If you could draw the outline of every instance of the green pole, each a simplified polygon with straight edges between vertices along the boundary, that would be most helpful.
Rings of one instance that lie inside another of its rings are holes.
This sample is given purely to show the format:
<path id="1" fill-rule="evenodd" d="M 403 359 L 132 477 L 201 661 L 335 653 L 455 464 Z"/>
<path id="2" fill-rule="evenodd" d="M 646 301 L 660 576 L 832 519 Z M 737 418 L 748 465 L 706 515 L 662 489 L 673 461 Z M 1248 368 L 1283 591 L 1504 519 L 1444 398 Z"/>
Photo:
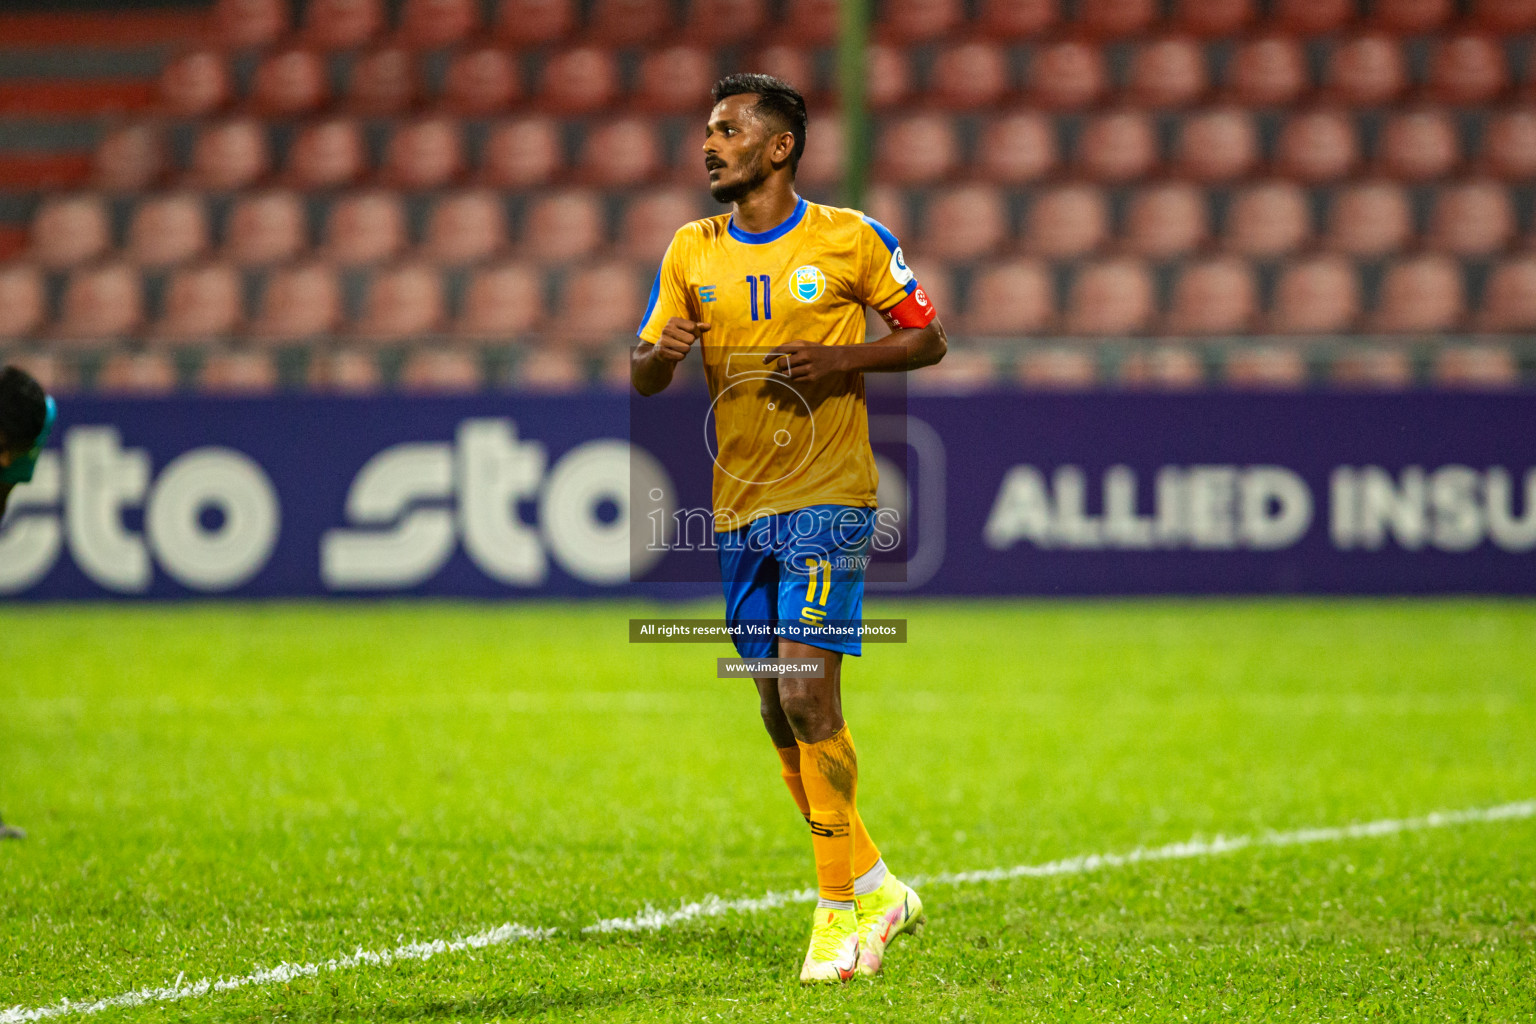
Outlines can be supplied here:
<path id="1" fill-rule="evenodd" d="M 872 0 L 840 0 L 840 34 L 838 52 L 838 80 L 845 139 L 843 193 L 842 200 L 845 206 L 857 209 L 863 208 L 870 158 L 870 127 L 866 96 L 866 55 Z"/>

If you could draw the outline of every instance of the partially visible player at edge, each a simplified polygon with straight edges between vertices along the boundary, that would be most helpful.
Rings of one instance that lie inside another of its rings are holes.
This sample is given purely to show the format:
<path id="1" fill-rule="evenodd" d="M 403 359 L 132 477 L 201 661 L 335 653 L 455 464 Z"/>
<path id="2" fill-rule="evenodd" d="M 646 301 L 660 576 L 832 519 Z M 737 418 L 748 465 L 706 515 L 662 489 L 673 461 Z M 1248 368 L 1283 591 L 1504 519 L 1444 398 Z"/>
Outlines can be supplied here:
<path id="1" fill-rule="evenodd" d="M 801 982 L 838 982 L 879 971 L 888 942 L 925 922 L 919 896 L 890 873 L 859 817 L 855 799 L 858 774 L 854 745 L 840 708 L 842 654 L 860 654 L 860 642 L 817 632 L 829 622 L 857 623 L 861 617 L 865 562 L 875 522 L 877 476 L 869 440 L 862 373 L 908 371 L 937 363 L 946 353 L 945 333 L 889 230 L 856 211 L 808 203 L 793 190 L 796 168 L 805 146 L 806 108 L 796 89 L 772 76 L 739 73 L 716 83 L 702 152 L 713 197 L 733 212 L 684 225 L 663 258 L 632 360 L 632 383 L 645 396 L 667 388 L 678 364 L 698 342 L 715 411 L 717 445 L 713 498 L 728 622 L 770 621 L 777 639 L 734 641 L 742 657 L 824 658 L 825 678 L 757 678 L 762 718 L 781 759 L 783 779 L 811 828 L 819 897 Z M 780 373 L 792 401 L 771 401 L 772 388 L 724 388 L 732 358 Z M 865 306 L 879 310 L 893 333 L 865 343 Z M 791 438 L 808 448 L 787 475 L 771 467 Z M 801 429 L 813 409 L 814 431 Z"/>
<path id="2" fill-rule="evenodd" d="M 4 516 L 10 493 L 16 485 L 29 482 L 32 478 L 39 453 L 48 440 L 56 415 L 54 402 L 31 376 L 16 368 L 7 366 L 0 373 L 0 520 Z M 24 831 L 0 822 L 0 840 L 25 838 Z"/>

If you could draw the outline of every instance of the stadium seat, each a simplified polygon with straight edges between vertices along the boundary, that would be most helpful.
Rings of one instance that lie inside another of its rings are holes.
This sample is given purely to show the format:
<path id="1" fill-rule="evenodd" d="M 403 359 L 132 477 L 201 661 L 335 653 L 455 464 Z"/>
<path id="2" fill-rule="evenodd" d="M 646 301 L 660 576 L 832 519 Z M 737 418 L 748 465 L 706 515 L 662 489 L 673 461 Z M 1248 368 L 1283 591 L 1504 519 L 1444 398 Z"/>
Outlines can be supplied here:
<path id="1" fill-rule="evenodd" d="M 0 265 L 0 341 L 14 341 L 33 337 L 42 326 L 47 314 L 47 300 L 44 276 L 39 267 L 29 263 L 13 262 Z"/>
<path id="2" fill-rule="evenodd" d="M 129 336 L 139 329 L 143 321 L 142 283 L 138 272 L 126 263 L 112 262 L 74 270 L 65 285 L 60 306 L 60 313 L 53 332 L 58 338 L 73 342 L 102 343 Z"/>
<path id="3" fill-rule="evenodd" d="M 307 189 L 340 188 L 357 182 L 367 170 L 367 152 L 359 124 L 351 119 L 337 117 L 301 127 L 288 148 L 285 176 L 297 187 Z"/>
<path id="4" fill-rule="evenodd" d="M 187 261 L 206 252 L 211 242 L 207 211 L 199 195 L 182 192 L 143 198 L 134 208 L 128 227 L 126 245 L 127 254 L 134 263 L 144 267 L 158 269 Z"/>
<path id="5" fill-rule="evenodd" d="M 1311 88 L 1305 52 L 1295 39 L 1284 35 L 1267 35 L 1238 42 L 1227 66 L 1225 92 L 1230 100 L 1242 106 L 1263 107 L 1284 107 L 1296 102 Z"/>
<path id="6" fill-rule="evenodd" d="M 187 180 L 190 186 L 215 191 L 235 190 L 249 187 L 266 176 L 270 168 L 270 157 L 266 133 L 261 122 L 247 117 L 210 123 L 200 128 L 194 140 Z"/>
<path id="7" fill-rule="evenodd" d="M 166 289 L 164 314 L 151 330 L 150 334 L 155 340 L 177 344 L 215 340 L 233 336 L 239 328 L 243 309 L 243 285 L 239 271 L 228 263 L 207 263 L 181 268 L 171 275 Z"/>
<path id="8" fill-rule="evenodd" d="M 1187 390 L 1199 388 L 1204 384 L 1205 370 L 1200 358 L 1193 350 L 1181 346 L 1160 345 L 1147 349 L 1139 349 L 1127 355 L 1119 366 L 1118 379 L 1122 385 L 1135 389 Z"/>
<path id="9" fill-rule="evenodd" d="M 900 240 L 911 234 L 905 191 L 900 189 L 878 184 L 872 186 L 866 191 L 864 203 L 864 214 L 881 224 Z"/>
<path id="10" fill-rule="evenodd" d="M 1017 260 L 989 264 L 977 274 L 971 283 L 965 315 L 961 321 L 970 335 L 1020 336 L 1047 332 L 1054 322 L 1055 308 L 1054 285 L 1049 267 L 1040 260 Z"/>
<path id="11" fill-rule="evenodd" d="M 1329 56 L 1324 78 L 1326 99 L 1347 106 L 1376 106 L 1388 104 L 1403 95 L 1409 84 L 1409 76 L 1403 52 L 1394 38 L 1381 32 L 1371 32 L 1345 40 L 1335 47 Z"/>
<path id="12" fill-rule="evenodd" d="M 1502 390 L 1520 384 L 1519 368 L 1513 352 L 1504 346 L 1488 345 L 1443 347 L 1436 354 L 1432 370 L 1432 379 L 1437 386 L 1481 390 Z"/>
<path id="13" fill-rule="evenodd" d="M 340 283 L 334 268 L 322 263 L 302 263 L 274 270 L 267 278 L 251 334 L 273 344 L 284 344 L 322 337 L 333 333 L 341 322 L 343 311 Z"/>
<path id="14" fill-rule="evenodd" d="M 1028 98 L 1031 105 L 1053 110 L 1081 109 L 1093 105 L 1103 97 L 1110 85 L 1102 51 L 1083 41 L 1067 40 L 1043 46 L 1034 52 L 1027 71 Z"/>
<path id="15" fill-rule="evenodd" d="M 1312 235 L 1311 216 L 1306 194 L 1295 182 L 1277 180 L 1257 183 L 1236 193 L 1228 209 L 1223 239 L 1224 247 L 1237 254 L 1258 259 L 1290 254 L 1305 245 Z"/>
<path id="16" fill-rule="evenodd" d="M 53 269 L 76 266 L 101 256 L 112 246 L 111 222 L 107 206 L 98 195 L 55 195 L 44 198 L 33 217 L 30 230 L 30 257 L 44 266 Z"/>
<path id="17" fill-rule="evenodd" d="M 109 128 L 93 152 L 91 182 L 94 187 L 110 192 L 131 192 L 149 189 L 163 179 L 168 161 L 164 136 L 157 125 L 145 123 L 128 123 Z"/>
<path id="18" fill-rule="evenodd" d="M 817 104 L 821 98 L 822 90 L 819 76 L 811 52 L 788 44 L 773 44 L 757 50 L 745 63 L 759 72 L 774 76 L 796 87 L 806 99 L 808 104 Z"/>
<path id="19" fill-rule="evenodd" d="M 665 0 L 592 0 L 589 29 L 591 36 L 603 44 L 617 46 L 640 46 L 649 44 L 673 34 L 671 4 Z"/>
<path id="20" fill-rule="evenodd" d="M 881 179 L 900 184 L 926 184 L 944 180 L 952 174 L 958 165 L 961 148 L 955 125 L 950 117 L 937 113 L 919 113 L 886 120 L 879 128 L 874 169 Z"/>
<path id="21" fill-rule="evenodd" d="M 1182 120 L 1178 137 L 1176 161 L 1178 172 L 1197 181 L 1210 183 L 1230 181 L 1243 177 L 1253 169 L 1259 158 L 1258 135 L 1251 116 L 1245 111 L 1232 108 L 1219 108 L 1189 115 Z"/>
<path id="22" fill-rule="evenodd" d="M 1499 184 L 1485 180 L 1471 180 L 1448 185 L 1437 194 L 1431 215 L 1428 242 L 1430 248 L 1461 256 L 1484 256 L 1504 250 L 1513 240 L 1516 232 L 1516 213 L 1510 192 Z"/>
<path id="23" fill-rule="evenodd" d="M 877 111 L 888 110 L 902 105 L 913 92 L 913 61 L 907 53 L 894 46 L 881 43 L 871 43 L 867 50 L 866 99 L 870 108 Z"/>
<path id="24" fill-rule="evenodd" d="M 1320 183 L 1336 181 L 1348 176 L 1360 162 L 1360 154 L 1355 126 L 1348 115 L 1339 110 L 1315 110 L 1298 113 L 1288 118 L 1281 129 L 1277 143 L 1276 168 L 1281 175 L 1307 183 Z"/>
<path id="25" fill-rule="evenodd" d="M 1375 0 L 1371 6 L 1372 20 L 1383 29 L 1404 34 L 1421 34 L 1432 33 L 1446 24 L 1455 14 L 1455 0 Z"/>
<path id="26" fill-rule="evenodd" d="M 576 270 L 566 275 L 554 323 L 559 339 L 584 346 L 601 344 L 617 337 L 633 337 L 643 314 L 650 280 L 648 275 L 643 291 L 640 277 L 633 265 L 625 262 L 607 261 Z"/>
<path id="27" fill-rule="evenodd" d="M 1017 381 L 1024 388 L 1034 390 L 1084 390 L 1094 387 L 1098 380 L 1099 372 L 1097 362 L 1092 352 L 1079 348 L 1050 347 L 1030 349 L 1018 360 Z"/>
<path id="28" fill-rule="evenodd" d="M 1053 187 L 1036 192 L 1028 211 L 1022 241 L 1030 251 L 1051 259 L 1068 259 L 1092 253 L 1103 245 L 1109 233 L 1110 215 L 1107 201 L 1102 191 L 1087 185 L 1074 184 Z"/>
<path id="29" fill-rule="evenodd" d="M 955 29 L 965 17 L 964 5 L 958 0 L 887 0 L 879 4 L 874 24 L 876 31 L 897 42 L 928 41 L 939 39 Z"/>
<path id="30" fill-rule="evenodd" d="M 270 117 L 293 117 L 311 113 L 326 105 L 330 100 L 327 70 L 323 58 L 314 51 L 296 47 L 275 51 L 264 56 L 257 66 L 251 91 L 251 105 L 258 114 Z"/>
<path id="31" fill-rule="evenodd" d="M 229 71 L 222 54 L 210 49 L 197 49 L 180 54 L 169 61 L 161 70 L 158 81 L 159 104 L 166 113 L 181 117 L 205 117 L 226 108 L 231 101 L 232 93 Z"/>
<path id="32" fill-rule="evenodd" d="M 1492 269 L 1485 287 L 1478 325 L 1480 329 L 1501 332 L 1520 331 L 1525 332 L 1536 331 L 1536 256 L 1525 255 L 1500 263 Z"/>
<path id="33" fill-rule="evenodd" d="M 401 200 L 395 193 L 383 190 L 371 190 L 342 196 L 332 202 L 325 226 L 322 254 L 327 260 L 343 267 L 367 266 L 384 262 L 398 256 L 407 244 L 405 211 Z"/>
<path id="34" fill-rule="evenodd" d="M 574 31 L 578 18 L 578 3 L 574 0 L 499 0 L 496 9 L 496 33 L 499 38 L 520 48 L 538 46 L 559 42 Z"/>
<path id="35" fill-rule="evenodd" d="M 1378 144 L 1378 161 L 1381 171 L 1388 176 L 1411 182 L 1431 181 L 1446 176 L 1457 167 L 1461 159 L 1460 142 L 1455 124 L 1445 112 L 1433 108 L 1394 114 L 1385 123 Z"/>
<path id="36" fill-rule="evenodd" d="M 569 115 L 597 113 L 612 105 L 619 94 L 619 72 L 614 56 L 610 51 L 589 47 L 581 47 L 554 54 L 545 62 L 540 79 L 539 100 L 552 112 Z"/>
<path id="37" fill-rule="evenodd" d="M 446 194 L 435 201 L 427 220 L 421 255 L 434 262 L 447 266 L 460 266 L 483 261 L 501 255 L 509 245 L 505 210 L 500 196 L 492 190 L 477 189 Z"/>
<path id="38" fill-rule="evenodd" d="M 1472 17 L 1474 22 L 1490 30 L 1507 32 L 1528 31 L 1536 28 L 1536 3 L 1531 0 L 1472 0 Z"/>
<path id="39" fill-rule="evenodd" d="M 441 278 L 435 267 L 421 262 L 407 262 L 374 271 L 368 284 L 360 313 L 352 333 L 358 338 L 370 342 L 393 343 L 416 339 L 439 332 L 445 327 L 447 319 Z"/>
<path id="40" fill-rule="evenodd" d="M 399 389 L 407 393 L 420 394 L 469 394 L 480 390 L 484 382 L 483 371 L 478 357 L 475 353 L 458 349 L 435 347 L 413 349 L 403 364 L 398 381 Z"/>
<path id="41" fill-rule="evenodd" d="M 1257 3 L 1253 0 L 1175 0 L 1174 5 L 1173 21 L 1179 29 L 1202 37 L 1220 38 L 1237 36 L 1249 27 L 1257 17 Z"/>
<path id="42" fill-rule="evenodd" d="M 999 376 L 993 355 L 988 352 L 965 348 L 950 347 L 945 357 L 939 364 L 925 368 L 924 372 L 913 375 L 906 385 L 910 393 L 937 395 L 963 395 L 995 386 Z"/>
<path id="43" fill-rule="evenodd" d="M 1273 0 L 1270 6 L 1270 19 L 1274 26 L 1286 32 L 1306 36 L 1324 35 L 1335 33 L 1353 21 L 1355 4 L 1352 0 Z"/>
<path id="44" fill-rule="evenodd" d="M 429 117 L 398 125 L 388 140 L 380 175 L 382 181 L 392 186 L 410 189 L 444 188 L 459 177 L 464 168 L 463 145 L 458 123 L 447 117 Z"/>
<path id="45" fill-rule="evenodd" d="M 1198 101 L 1207 91 L 1209 83 L 1204 54 L 1198 42 L 1188 37 L 1172 36 L 1147 42 L 1137 48 L 1131 58 L 1128 76 L 1127 101 L 1137 105 L 1158 108 L 1186 106 Z"/>
<path id="46" fill-rule="evenodd" d="M 482 154 L 480 178 L 488 185 L 505 188 L 522 189 L 550 183 L 564 166 L 563 148 L 557 123 L 547 117 L 529 117 L 499 123 L 490 129 Z"/>
<path id="47" fill-rule="evenodd" d="M 676 45 L 648 50 L 640 60 L 638 84 L 634 99 L 638 109 L 658 113 L 685 113 L 701 117 L 710 108 L 710 90 L 717 77 L 715 56 L 711 52 L 694 46 Z"/>
<path id="48" fill-rule="evenodd" d="M 768 15 L 766 0 L 689 0 L 683 35 L 686 39 L 712 47 L 741 42 L 754 38 L 761 32 Z"/>
<path id="49" fill-rule="evenodd" d="M 646 264 L 658 263 L 679 228 L 701 215 L 700 204 L 696 191 L 679 187 L 639 193 L 629 196 L 622 216 L 618 249 L 622 255 Z"/>
<path id="50" fill-rule="evenodd" d="M 1158 140 L 1152 120 L 1143 112 L 1122 110 L 1093 115 L 1085 123 L 1078 142 L 1076 163 L 1088 179 L 1121 184 L 1144 177 L 1151 173 L 1158 161 Z"/>
<path id="51" fill-rule="evenodd" d="M 1340 257 L 1328 255 L 1306 258 L 1293 263 L 1283 269 L 1277 281 L 1269 328 L 1279 333 L 1318 334 L 1349 333 L 1359 318 L 1361 310 L 1360 282 L 1353 264 Z"/>
<path id="52" fill-rule="evenodd" d="M 1073 335 L 1106 336 L 1138 334 L 1147 327 L 1154 312 L 1155 303 L 1152 277 L 1145 265 L 1135 259 L 1115 258 L 1085 265 L 1077 271 L 1068 293 L 1065 323 L 1066 332 Z"/>
<path id="53" fill-rule="evenodd" d="M 454 327 L 454 333 L 460 337 L 485 341 L 504 342 L 531 331 L 543 322 L 545 309 L 543 277 L 535 270 L 524 264 L 508 262 L 476 270 L 471 276 L 466 290 L 461 313 Z"/>
<path id="54" fill-rule="evenodd" d="M 1173 287 L 1170 311 L 1165 321 L 1167 333 L 1189 335 L 1244 335 L 1253 329 L 1258 311 L 1258 286 L 1253 269 L 1245 259 L 1223 256 L 1187 264 L 1181 268 Z"/>
<path id="55" fill-rule="evenodd" d="M 1400 251 L 1406 247 L 1414 234 L 1413 214 L 1408 194 L 1401 186 L 1388 182 L 1372 181 L 1342 187 L 1331 195 L 1325 244 L 1330 250 L 1354 256 L 1380 256 Z"/>
<path id="56" fill-rule="evenodd" d="M 27 372 L 50 394 L 57 395 L 78 391 L 77 367 L 72 359 L 62 352 L 45 349 L 13 352 L 5 357 L 5 362 Z"/>
<path id="57" fill-rule="evenodd" d="M 1133 193 L 1130 198 L 1126 218 L 1125 244 L 1129 251 L 1140 256 L 1159 259 L 1186 254 L 1204 245 L 1209 240 L 1210 230 L 1205 193 L 1192 185 L 1177 182 L 1154 185 Z"/>
<path id="58" fill-rule="evenodd" d="M 1147 30 L 1158 18 L 1160 4 L 1155 0 L 1079 0 L 1077 7 L 1076 27 L 1085 32 L 1101 38 L 1122 38 L 1139 34 Z"/>
<path id="59" fill-rule="evenodd" d="M 548 262 L 563 262 L 593 254 L 603 243 L 606 218 L 600 200 L 595 194 L 582 191 L 563 191 L 541 197 L 531 204 L 527 218 L 527 227 L 523 241 L 525 250 L 537 260 Z"/>
<path id="60" fill-rule="evenodd" d="M 964 185 L 935 194 L 928 203 L 923 222 L 921 251 L 926 257 L 958 260 L 973 259 L 989 254 L 1001 246 L 1008 234 L 1007 213 L 1003 195 L 996 189 L 980 185 Z"/>
<path id="61" fill-rule="evenodd" d="M 1459 105 L 1482 105 L 1495 100 L 1510 87 L 1510 77 L 1501 40 L 1490 35 L 1471 33 L 1463 33 L 1437 41 L 1430 60 L 1426 97 L 1433 103 Z"/>
<path id="62" fill-rule="evenodd" d="M 1329 368 L 1329 380 L 1336 386 L 1352 389 L 1373 389 L 1402 390 L 1412 386 L 1414 377 L 1412 363 L 1407 352 L 1399 348 L 1357 346 L 1346 350 L 1334 358 Z"/>
<path id="63" fill-rule="evenodd" d="M 106 357 L 96 375 L 94 391 L 107 396 L 161 396 L 173 393 L 178 387 L 178 376 L 174 362 L 166 353 L 155 351 L 142 352 L 114 351 Z"/>
<path id="64" fill-rule="evenodd" d="M 975 25 L 981 35 L 1006 41 L 1013 41 L 1040 36 L 1057 24 L 1061 16 L 1059 0 L 981 0 L 979 17 Z"/>
<path id="65" fill-rule="evenodd" d="M 652 122 L 639 117 L 622 117 L 598 121 L 588 126 L 582 145 L 578 166 L 583 182 L 606 187 L 642 185 L 656 178 L 663 167 L 662 143 Z"/>
<path id="66" fill-rule="evenodd" d="M 1015 111 L 982 122 L 978 135 L 977 163 L 984 179 L 1002 184 L 1020 184 L 1036 181 L 1048 175 L 1057 167 L 1059 156 L 1053 120 L 1046 115 L 1032 111 Z"/>
<path id="67" fill-rule="evenodd" d="M 347 105 L 354 112 L 366 115 L 397 115 L 410 110 L 417 101 L 421 88 L 414 55 L 405 47 L 388 47 L 370 51 L 359 56 L 352 65 L 347 88 Z"/>
<path id="68" fill-rule="evenodd" d="M 1536 177 L 1536 110 L 1518 108 L 1498 114 L 1490 119 L 1485 128 L 1482 152 L 1482 164 L 1492 175 L 1508 181 L 1524 182 Z"/>
<path id="69" fill-rule="evenodd" d="M 306 369 L 306 385 L 311 391 L 336 394 L 370 394 L 382 391 L 384 384 L 384 378 L 377 361 L 372 353 L 355 348 L 312 351 Z"/>
<path id="70" fill-rule="evenodd" d="M 385 23 L 382 0 L 307 0 L 304 9 L 304 34 L 308 42 L 325 49 L 354 49 L 365 45 L 381 32 Z"/>
<path id="71" fill-rule="evenodd" d="M 1466 314 L 1466 307 L 1462 268 L 1459 262 L 1440 254 L 1423 254 L 1396 261 L 1387 267 L 1383 277 L 1372 325 L 1377 330 L 1396 333 L 1426 333 L 1452 330 L 1460 325 Z"/>
<path id="72" fill-rule="evenodd" d="M 840 183 L 842 176 L 844 143 L 841 119 L 835 115 L 823 114 L 811 120 L 807 132 L 807 143 L 796 176 L 796 184 L 817 185 L 832 185 Z M 685 176 L 686 181 L 697 182 L 694 171 Z M 688 147 L 692 154 L 697 155 L 696 143 Z M 691 166 L 701 167 L 701 161 Z"/>
<path id="73" fill-rule="evenodd" d="M 558 348 L 538 347 L 526 351 L 518 360 L 512 371 L 510 382 L 518 391 L 550 394 L 574 392 L 583 389 L 588 381 L 581 358 L 577 353 Z M 628 385 L 627 358 L 626 353 L 625 384 Z"/>
<path id="74" fill-rule="evenodd" d="M 931 258 L 925 250 L 921 259 L 907 261 L 915 280 L 922 288 L 940 317 L 960 310 L 955 277 L 948 264 L 940 260 Z M 882 336 L 887 329 L 876 317 L 881 328 L 876 332 Z"/>
<path id="75" fill-rule="evenodd" d="M 1280 390 L 1299 389 L 1307 385 L 1307 364 L 1299 350 L 1290 346 L 1253 346 L 1234 350 L 1227 355 L 1224 367 L 1224 381 L 1230 387 L 1247 390 Z"/>
<path id="76" fill-rule="evenodd" d="M 840 29 L 839 0 L 787 0 L 785 7 L 785 30 L 788 39 L 800 44 L 819 46 L 835 43 Z"/>
<path id="77" fill-rule="evenodd" d="M 269 353 L 261 351 L 214 351 L 209 353 L 198 370 L 196 378 L 197 389 L 202 393 L 229 396 L 249 396 L 269 394 L 278 390 L 279 378 L 276 362 Z"/>
<path id="78" fill-rule="evenodd" d="M 247 267 L 267 266 L 287 261 L 298 255 L 307 245 L 306 211 L 297 194 L 280 189 L 241 195 L 235 201 L 228 216 L 223 255 L 238 266 Z"/>
<path id="79" fill-rule="evenodd" d="M 940 50 L 933 63 L 925 96 L 941 107 L 959 110 L 971 110 L 994 106 L 1002 101 L 1010 91 L 1011 82 L 1007 54 L 1001 47 L 987 42 L 972 41 L 944 47 Z"/>
<path id="80" fill-rule="evenodd" d="M 401 13 L 398 40 L 400 44 L 421 49 L 437 49 L 458 43 L 475 34 L 480 29 L 480 9 L 477 0 L 405 0 Z"/>
<path id="81" fill-rule="evenodd" d="M 444 108 L 454 113 L 470 115 L 482 115 L 503 113 L 522 97 L 522 85 L 514 58 L 506 51 L 492 46 L 479 46 L 457 53 L 452 57 L 444 76 L 441 100 Z"/>
<path id="82" fill-rule="evenodd" d="M 291 24 L 287 0 L 217 0 L 212 11 L 212 34 L 215 41 L 222 46 L 237 49 L 255 48 L 271 44 L 288 32 Z"/>

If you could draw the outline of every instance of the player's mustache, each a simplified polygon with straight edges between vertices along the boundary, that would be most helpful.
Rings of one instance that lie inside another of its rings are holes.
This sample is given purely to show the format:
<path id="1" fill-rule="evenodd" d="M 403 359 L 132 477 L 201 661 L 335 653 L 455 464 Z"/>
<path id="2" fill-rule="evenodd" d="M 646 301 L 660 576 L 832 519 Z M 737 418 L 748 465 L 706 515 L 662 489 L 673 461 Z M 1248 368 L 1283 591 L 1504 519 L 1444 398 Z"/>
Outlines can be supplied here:
<path id="1" fill-rule="evenodd" d="M 727 166 L 726 162 L 717 157 L 706 157 L 705 164 L 707 170 L 721 169 Z"/>

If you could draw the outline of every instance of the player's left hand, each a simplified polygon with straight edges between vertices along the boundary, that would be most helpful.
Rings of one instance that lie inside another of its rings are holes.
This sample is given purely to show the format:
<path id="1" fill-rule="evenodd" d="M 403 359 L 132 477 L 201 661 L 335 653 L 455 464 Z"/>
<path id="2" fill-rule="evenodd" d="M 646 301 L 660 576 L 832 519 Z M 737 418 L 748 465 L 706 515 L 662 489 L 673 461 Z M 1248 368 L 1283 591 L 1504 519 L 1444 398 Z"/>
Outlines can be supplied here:
<path id="1" fill-rule="evenodd" d="M 815 384 L 831 376 L 847 372 L 850 368 L 849 353 L 846 346 L 831 346 L 800 340 L 779 344 L 764 356 L 764 364 L 779 363 L 774 369 L 778 372 L 787 372 L 790 380 L 798 383 Z"/>

